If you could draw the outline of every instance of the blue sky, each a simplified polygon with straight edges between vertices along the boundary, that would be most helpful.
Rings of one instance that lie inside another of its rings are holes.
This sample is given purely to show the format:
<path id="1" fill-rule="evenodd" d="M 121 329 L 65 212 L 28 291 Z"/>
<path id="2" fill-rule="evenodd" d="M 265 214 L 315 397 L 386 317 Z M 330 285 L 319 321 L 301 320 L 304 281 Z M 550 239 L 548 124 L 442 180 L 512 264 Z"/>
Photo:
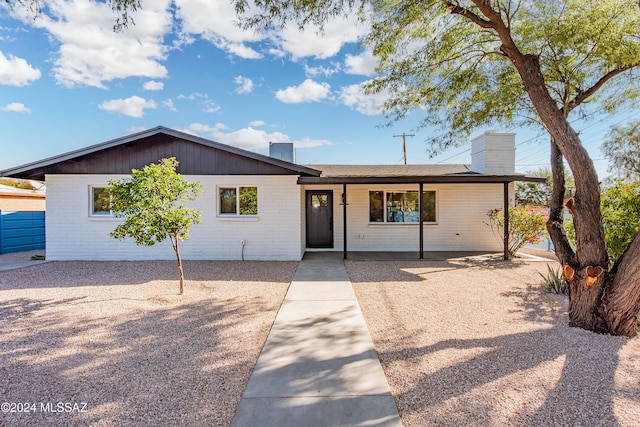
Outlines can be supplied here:
<path id="1" fill-rule="evenodd" d="M 402 138 L 393 137 L 404 132 L 416 135 L 407 139 L 407 163 L 470 163 L 469 144 L 450 150 L 433 159 L 428 159 L 425 142 L 432 130 L 415 128 L 423 111 L 417 111 L 403 121 L 386 128 L 380 108 L 385 96 L 365 96 L 359 85 L 373 77 L 375 60 L 357 44 L 367 30 L 351 19 L 338 19 L 329 23 L 323 36 L 310 29 L 301 34 L 295 27 L 264 34 L 242 31 L 233 23 L 236 18 L 229 0 L 143 0 L 143 10 L 133 15 L 137 24 L 117 34 L 111 30 L 116 18 L 104 3 L 87 0 L 45 0 L 43 12 L 35 19 L 20 7 L 11 13 L 2 1 L 0 16 L 0 170 L 49 157 L 161 125 L 267 155 L 269 142 L 294 142 L 297 163 L 402 164 Z M 626 111 L 602 121 L 599 115 L 575 124 L 602 177 L 607 174 L 607 164 L 598 148 L 608 134 L 609 126 L 640 118 L 635 111 Z M 548 166 L 547 135 L 528 129 L 491 129 L 517 133 L 516 169 L 521 172 Z"/>

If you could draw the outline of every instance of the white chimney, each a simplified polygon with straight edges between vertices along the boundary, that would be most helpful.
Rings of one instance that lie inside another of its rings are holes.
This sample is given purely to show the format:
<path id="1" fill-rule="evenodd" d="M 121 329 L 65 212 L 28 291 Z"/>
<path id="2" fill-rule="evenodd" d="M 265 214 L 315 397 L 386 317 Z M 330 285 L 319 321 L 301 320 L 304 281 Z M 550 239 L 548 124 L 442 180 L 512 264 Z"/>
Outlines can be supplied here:
<path id="1" fill-rule="evenodd" d="M 515 133 L 502 133 L 486 132 L 470 141 L 472 145 L 471 152 L 472 163 L 471 167 L 472 171 L 484 174 L 501 175 L 511 175 L 515 174 Z"/>
<path id="2" fill-rule="evenodd" d="M 269 156 L 275 158 L 289 162 L 294 163 L 294 148 L 293 143 L 277 143 L 269 142 Z"/>

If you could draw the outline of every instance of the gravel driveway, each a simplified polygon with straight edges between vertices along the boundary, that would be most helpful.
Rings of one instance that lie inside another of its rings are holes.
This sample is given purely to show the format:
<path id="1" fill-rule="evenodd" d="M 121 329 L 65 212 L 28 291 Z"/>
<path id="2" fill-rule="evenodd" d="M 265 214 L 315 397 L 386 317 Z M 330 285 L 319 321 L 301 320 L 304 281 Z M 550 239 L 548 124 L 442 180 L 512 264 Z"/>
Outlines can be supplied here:
<path id="1" fill-rule="evenodd" d="M 54 262 L 0 273 L 0 402 L 11 402 L 29 412 L 0 414 L 0 425 L 27 426 L 37 425 L 154 426 L 199 425 L 228 426 L 297 265 L 293 262 L 185 262 L 186 294 L 178 297 L 175 262 Z M 567 326 L 566 298 L 544 292 L 538 271 L 546 271 L 546 262 L 489 262 L 347 261 L 348 270 L 405 427 L 438 425 L 535 426 L 553 425 L 632 426 L 640 421 L 640 340 L 598 335 Z"/>

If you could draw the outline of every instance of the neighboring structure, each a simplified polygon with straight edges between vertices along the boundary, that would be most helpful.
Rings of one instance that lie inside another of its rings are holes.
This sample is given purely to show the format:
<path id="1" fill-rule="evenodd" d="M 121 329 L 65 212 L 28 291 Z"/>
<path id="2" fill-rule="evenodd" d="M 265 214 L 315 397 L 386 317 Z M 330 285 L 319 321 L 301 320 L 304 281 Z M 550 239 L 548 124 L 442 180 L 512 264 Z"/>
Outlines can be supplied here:
<path id="1" fill-rule="evenodd" d="M 44 185 L 40 183 L 40 188 L 34 190 L 30 190 L 13 187 L 0 184 L 0 211 L 45 211 L 45 196 Z"/>
<path id="2" fill-rule="evenodd" d="M 47 185 L 47 258 L 51 260 L 115 260 L 170 259 L 174 255 L 168 244 L 140 248 L 131 240 L 119 241 L 109 236 L 118 220 L 113 217 L 103 195 L 109 179 L 126 177 L 132 170 L 173 155 L 179 160 L 178 172 L 191 181 L 199 181 L 203 186 L 203 198 L 190 204 L 202 212 L 202 222 L 191 229 L 191 238 L 181 245 L 183 259 L 300 260 L 307 250 L 343 251 L 346 258 L 348 251 L 435 251 L 502 251 L 503 247 L 485 223 L 487 210 L 502 207 L 513 199 L 513 181 L 539 179 L 514 173 L 514 134 L 485 134 L 473 141 L 472 165 L 329 165 L 303 166 L 229 146 L 162 127 L 153 129 L 1 172 L 2 176 L 45 180 Z"/>

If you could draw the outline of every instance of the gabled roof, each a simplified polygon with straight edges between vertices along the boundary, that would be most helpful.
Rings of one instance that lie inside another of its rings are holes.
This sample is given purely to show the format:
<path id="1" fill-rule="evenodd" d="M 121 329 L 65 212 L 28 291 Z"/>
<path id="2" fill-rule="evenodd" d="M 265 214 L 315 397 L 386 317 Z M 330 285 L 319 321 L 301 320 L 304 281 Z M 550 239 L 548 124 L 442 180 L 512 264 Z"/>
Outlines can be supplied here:
<path id="1" fill-rule="evenodd" d="M 139 168 L 149 163 L 156 162 L 163 157 L 176 156 L 180 162 L 179 171 L 184 174 L 294 174 L 308 176 L 319 176 L 320 172 L 310 168 L 270 157 L 164 127 L 160 126 L 151 129 L 13 168 L 0 171 L 0 176 L 8 176 L 43 180 L 46 173 L 129 173 L 132 167 Z"/>

